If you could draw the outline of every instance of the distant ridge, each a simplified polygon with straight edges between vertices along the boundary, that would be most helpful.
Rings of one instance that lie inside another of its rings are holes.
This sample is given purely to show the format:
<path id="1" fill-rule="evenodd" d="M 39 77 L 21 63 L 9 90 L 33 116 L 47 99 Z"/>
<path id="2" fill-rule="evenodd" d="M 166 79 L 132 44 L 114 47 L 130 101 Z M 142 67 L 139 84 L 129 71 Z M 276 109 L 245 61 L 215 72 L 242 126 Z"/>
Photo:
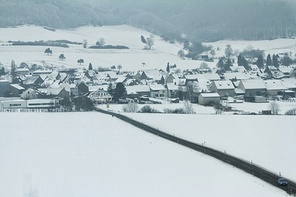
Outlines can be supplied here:
<path id="1" fill-rule="evenodd" d="M 141 28 L 161 36 L 170 41 L 186 39 L 193 41 L 212 41 L 226 39 L 241 39 L 248 40 L 271 39 L 282 37 L 291 37 L 296 36 L 296 3 L 292 0 L 239 0 L 235 1 L 229 0 L 213 0 L 209 1 L 203 0 L 188 0 L 184 1 L 180 0 L 171 1 L 165 0 L 160 1 L 152 0 L 148 0 L 143 2 L 131 0 L 114 0 L 110 1 L 104 0 L 97 1 L 93 0 L 79 1 L 81 0 L 26 0 L 22 1 L 14 0 L 0 0 L 0 27 L 14 26 L 26 24 L 32 24 L 54 28 L 69 28 L 78 27 L 86 25 L 93 25 L 97 26 L 126 24 Z"/>

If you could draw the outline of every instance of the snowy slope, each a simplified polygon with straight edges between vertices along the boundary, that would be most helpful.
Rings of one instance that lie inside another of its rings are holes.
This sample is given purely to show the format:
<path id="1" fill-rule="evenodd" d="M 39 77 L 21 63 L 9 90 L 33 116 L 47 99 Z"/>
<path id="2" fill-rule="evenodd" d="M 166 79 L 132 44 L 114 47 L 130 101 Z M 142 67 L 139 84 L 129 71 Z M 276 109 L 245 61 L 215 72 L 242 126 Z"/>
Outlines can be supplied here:
<path id="1" fill-rule="evenodd" d="M 172 44 L 164 41 L 158 36 L 154 36 L 154 46 L 152 50 L 143 50 L 144 46 L 140 38 L 142 34 L 145 37 L 150 37 L 150 32 L 124 25 L 118 26 L 88 27 L 82 27 L 71 30 L 62 30 L 50 31 L 41 27 L 31 26 L 23 26 L 16 28 L 0 28 L 0 60 L 2 64 L 9 66 L 13 59 L 18 65 L 22 62 L 28 63 L 45 61 L 49 64 L 60 66 L 79 66 L 76 61 L 81 58 L 86 62 L 82 66 L 86 68 L 90 62 L 95 68 L 100 67 L 110 67 L 114 65 L 122 65 L 124 70 L 136 71 L 141 69 L 158 68 L 165 69 L 168 62 L 175 64 L 182 69 L 189 68 L 195 68 L 199 66 L 201 62 L 189 60 L 183 60 L 178 57 L 177 52 L 183 47 L 179 44 Z M 18 41 L 61 40 L 63 39 L 71 41 L 80 42 L 87 41 L 89 46 L 94 45 L 100 38 L 104 38 L 107 45 L 123 45 L 131 48 L 127 50 L 103 50 L 85 49 L 80 45 L 71 45 L 70 48 L 64 48 L 50 47 L 54 53 L 49 56 L 43 53 L 47 47 L 19 46 L 1 46 L 1 42 L 8 42 L 9 40 Z M 58 58 L 61 53 L 65 54 L 66 60 L 60 61 Z M 146 63 L 144 67 L 142 63 Z"/>
<path id="2" fill-rule="evenodd" d="M 199 153 L 169 142 L 135 128 L 113 117 L 95 113 L 0 113 L 0 124 L 5 125 L 0 131 L 0 153 L 1 157 L 0 168 L 0 196 L 18 197 L 22 196 L 27 197 L 38 196 L 43 197 L 86 196 L 90 197 L 99 196 L 162 196 L 187 196 L 255 196 L 270 197 L 287 196 L 287 194 L 252 176 L 221 162 Z"/>
<path id="3" fill-rule="evenodd" d="M 294 142 L 296 138 L 295 125 L 296 117 L 290 116 L 261 116 L 209 115 L 187 115 L 141 114 L 127 114 L 128 116 L 166 132 L 199 144 L 205 143 L 206 146 L 222 151 L 238 157 L 261 166 L 277 174 L 281 174 L 295 181 L 296 173 L 295 167 L 296 163 L 296 157 L 295 152 L 296 146 Z"/>
<path id="4" fill-rule="evenodd" d="M 220 50 L 216 51 L 217 56 L 223 56 L 226 45 L 230 44 L 233 50 L 238 50 L 241 52 L 246 49 L 249 48 L 264 50 L 265 54 L 275 54 L 287 52 L 292 52 L 294 55 L 296 52 L 296 39 L 284 39 L 264 40 L 249 41 L 243 40 L 225 40 L 214 42 L 209 43 L 205 43 L 206 45 L 210 45 L 214 47 L 215 49 L 220 48 Z"/>

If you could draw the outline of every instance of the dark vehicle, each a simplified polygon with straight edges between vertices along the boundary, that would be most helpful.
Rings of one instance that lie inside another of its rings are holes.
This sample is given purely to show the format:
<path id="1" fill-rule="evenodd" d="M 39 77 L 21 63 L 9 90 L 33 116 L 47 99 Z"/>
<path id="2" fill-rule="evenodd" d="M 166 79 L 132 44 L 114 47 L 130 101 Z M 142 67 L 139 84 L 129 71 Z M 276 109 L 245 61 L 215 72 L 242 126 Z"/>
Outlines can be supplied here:
<path id="1" fill-rule="evenodd" d="M 284 178 L 279 178 L 278 180 L 278 184 L 281 186 L 288 186 L 288 181 Z"/>

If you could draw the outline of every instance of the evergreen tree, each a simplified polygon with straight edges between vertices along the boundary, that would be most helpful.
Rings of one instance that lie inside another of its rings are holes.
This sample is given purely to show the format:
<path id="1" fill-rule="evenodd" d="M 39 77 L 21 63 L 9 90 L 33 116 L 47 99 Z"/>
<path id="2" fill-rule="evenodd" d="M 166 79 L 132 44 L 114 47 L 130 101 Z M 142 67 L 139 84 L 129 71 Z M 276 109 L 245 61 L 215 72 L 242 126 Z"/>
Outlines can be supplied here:
<path id="1" fill-rule="evenodd" d="M 293 61 L 290 57 L 286 55 L 286 57 L 285 55 L 281 61 L 281 64 L 285 66 L 290 66 L 293 62 Z"/>
<path id="2" fill-rule="evenodd" d="M 127 97 L 126 96 L 126 88 L 125 88 L 123 83 L 119 82 L 121 83 L 117 83 L 116 86 L 115 90 L 114 91 L 114 96 L 113 98 L 116 103 L 117 101 L 118 103 L 119 99 Z"/>
<path id="3" fill-rule="evenodd" d="M 267 56 L 266 66 L 270 66 L 273 65 L 272 62 L 271 55 L 269 53 Z"/>
<path id="4" fill-rule="evenodd" d="M 167 63 L 166 72 L 169 73 L 170 73 L 170 67 L 169 62 Z"/>
<path id="5" fill-rule="evenodd" d="M 17 71 L 16 65 L 14 60 L 12 60 L 11 65 L 11 73 L 12 79 L 15 79 L 17 75 L 16 69 Z"/>
<path id="6" fill-rule="evenodd" d="M 228 58 L 225 63 L 224 66 L 224 70 L 227 71 L 231 71 L 231 68 L 229 68 L 233 66 L 233 64 L 230 58 Z"/>
<path id="7" fill-rule="evenodd" d="M 48 48 L 43 52 L 47 54 L 47 55 L 52 54 L 52 50 L 49 48 Z"/>
<path id="8" fill-rule="evenodd" d="M 88 71 L 89 70 L 93 70 L 93 67 L 91 63 L 89 63 Z"/>
<path id="9" fill-rule="evenodd" d="M 5 71 L 4 67 L 1 67 L 0 70 L 0 76 L 3 75 L 7 74 L 5 72 Z"/>
<path id="10" fill-rule="evenodd" d="M 273 54 L 272 58 L 272 62 L 275 67 L 278 68 L 279 66 L 278 56 L 274 54 Z"/>
<path id="11" fill-rule="evenodd" d="M 109 83 L 107 90 L 108 93 L 113 97 L 114 97 L 114 91 L 112 83 Z"/>
<path id="12" fill-rule="evenodd" d="M 60 54 L 59 57 L 60 60 L 63 60 L 67 58 L 63 55 L 65 54 Z"/>
<path id="13" fill-rule="evenodd" d="M 77 62 L 78 63 L 81 65 L 83 62 L 84 64 L 84 60 L 82 59 L 78 59 Z"/>
<path id="14" fill-rule="evenodd" d="M 220 69 L 224 69 L 224 58 L 220 58 L 217 64 L 217 67 Z"/>
<path id="15" fill-rule="evenodd" d="M 250 68 L 248 61 L 244 58 L 242 60 L 242 66 L 244 66 L 244 67 L 247 71 L 251 70 L 251 66 Z"/>
<path id="16" fill-rule="evenodd" d="M 243 65 L 242 62 L 242 56 L 243 58 L 242 54 L 239 54 L 238 57 L 238 61 L 237 59 L 238 66 L 242 66 Z"/>
<path id="17" fill-rule="evenodd" d="M 147 44 L 147 42 L 143 35 L 141 35 L 141 39 L 142 43 Z"/>
<path id="18" fill-rule="evenodd" d="M 263 56 L 261 55 L 259 55 L 257 61 L 256 60 L 256 65 L 257 65 L 259 69 L 263 69 L 264 67 L 264 63 Z"/>

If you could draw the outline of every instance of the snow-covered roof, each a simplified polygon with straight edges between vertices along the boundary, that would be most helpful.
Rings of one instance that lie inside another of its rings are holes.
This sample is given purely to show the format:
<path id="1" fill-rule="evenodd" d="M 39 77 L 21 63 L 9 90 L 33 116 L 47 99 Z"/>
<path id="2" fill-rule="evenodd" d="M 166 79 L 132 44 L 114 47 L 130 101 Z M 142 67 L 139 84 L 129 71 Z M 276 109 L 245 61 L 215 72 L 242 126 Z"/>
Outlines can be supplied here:
<path id="1" fill-rule="evenodd" d="M 119 76 L 116 80 L 115 83 L 123 83 L 126 79 L 127 78 L 123 76 Z"/>
<path id="2" fill-rule="evenodd" d="M 152 84 L 154 85 L 150 85 L 150 89 L 153 91 L 165 90 L 167 89 L 163 86 L 165 85 L 157 84 Z"/>
<path id="3" fill-rule="evenodd" d="M 203 73 L 205 74 L 200 74 L 196 75 L 198 76 L 198 82 L 201 78 L 201 77 L 205 78 L 207 80 L 212 81 L 216 81 L 221 79 L 219 75 L 216 73 Z"/>
<path id="4" fill-rule="evenodd" d="M 266 86 L 267 90 L 286 90 L 287 88 L 283 85 L 281 80 L 265 80 L 264 82 Z"/>
<path id="5" fill-rule="evenodd" d="M 57 95 L 65 88 L 42 88 L 38 89 L 39 91 L 47 95 Z"/>
<path id="6" fill-rule="evenodd" d="M 244 79 L 250 79 L 251 77 L 249 73 L 233 72 L 231 73 L 224 73 L 224 78 L 227 80 L 235 79 L 239 80 Z"/>
<path id="7" fill-rule="evenodd" d="M 229 80 L 225 80 L 227 81 L 214 81 L 211 83 L 215 84 L 216 88 L 219 90 L 223 90 L 234 89 L 234 87 L 231 81 Z"/>
<path id="8" fill-rule="evenodd" d="M 294 68 L 290 66 L 279 66 L 279 70 L 284 73 L 288 73 L 292 72 Z"/>
<path id="9" fill-rule="evenodd" d="M 128 94 L 140 92 L 150 92 L 150 89 L 148 85 L 137 85 L 133 86 L 126 86 L 126 90 Z"/>
<path id="10" fill-rule="evenodd" d="M 188 80 L 197 80 L 200 75 L 196 74 L 192 75 L 185 75 L 184 77 Z"/>
<path id="11" fill-rule="evenodd" d="M 201 93 L 200 96 L 206 98 L 220 98 L 220 95 L 217 93 Z"/>
<path id="12" fill-rule="evenodd" d="M 285 78 L 281 80 L 283 85 L 287 88 L 290 89 L 295 89 L 296 87 L 296 79 L 294 78 Z"/>
<path id="13" fill-rule="evenodd" d="M 245 89 L 266 89 L 266 87 L 264 81 L 261 79 L 249 79 L 247 80 L 241 80 L 241 81 L 243 84 Z"/>
<path id="14" fill-rule="evenodd" d="M 168 90 L 178 90 L 179 88 L 179 86 L 178 86 L 173 83 L 167 83 L 167 86 Z"/>
<path id="15" fill-rule="evenodd" d="M 9 85 L 19 90 L 24 90 L 25 88 L 17 84 L 11 84 Z"/>

